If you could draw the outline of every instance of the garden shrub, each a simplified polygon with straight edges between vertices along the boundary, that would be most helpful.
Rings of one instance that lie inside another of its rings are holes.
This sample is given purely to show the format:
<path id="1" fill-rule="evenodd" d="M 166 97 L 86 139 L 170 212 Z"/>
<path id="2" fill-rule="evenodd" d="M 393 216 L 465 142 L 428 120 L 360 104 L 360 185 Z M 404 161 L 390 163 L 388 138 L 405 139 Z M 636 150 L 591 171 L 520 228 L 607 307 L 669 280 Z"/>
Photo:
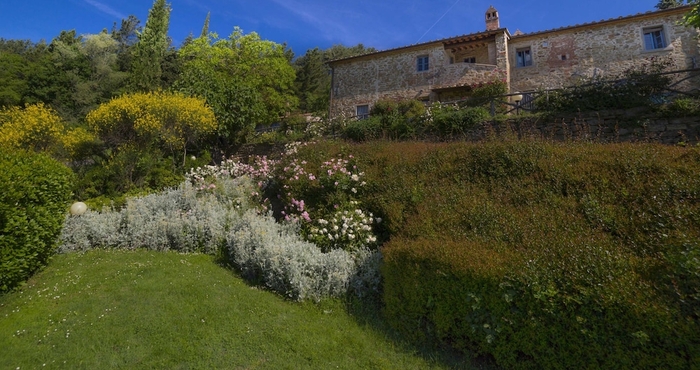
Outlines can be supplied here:
<path id="1" fill-rule="evenodd" d="M 663 103 L 665 99 L 664 95 L 673 81 L 671 76 L 660 74 L 672 67 L 673 61 L 669 59 L 648 58 L 645 63 L 631 67 L 617 76 L 595 77 L 588 81 L 584 81 L 571 88 L 539 94 L 534 103 L 538 110 L 561 112 L 591 111 L 609 109 L 625 109 Z"/>
<path id="2" fill-rule="evenodd" d="M 66 220 L 61 237 L 61 252 L 85 251 L 96 248 L 116 248 L 129 249 L 144 248 L 161 251 L 171 250 L 185 253 L 192 252 L 215 254 L 222 246 L 228 228 L 241 212 L 251 208 L 249 200 L 253 188 L 249 181 L 242 179 L 228 179 L 210 183 L 205 187 L 194 187 L 188 183 L 181 184 L 178 188 L 166 190 L 158 193 L 128 199 L 125 206 L 121 210 L 104 209 L 98 212 L 89 210 L 81 216 L 69 216 Z"/>
<path id="3" fill-rule="evenodd" d="M 425 106 L 422 102 L 415 100 L 380 100 L 375 103 L 370 112 L 371 114 L 369 118 L 348 123 L 343 134 L 349 139 L 360 142 L 375 139 L 392 139 L 394 140 L 414 138 L 422 133 L 426 110 Z"/>
<path id="4" fill-rule="evenodd" d="M 377 288 L 377 275 L 367 274 L 367 270 L 359 270 L 363 274 L 358 274 L 358 266 L 362 266 L 377 253 L 365 250 L 360 253 L 351 254 L 341 249 L 323 252 L 313 244 L 305 241 L 300 238 L 294 225 L 283 225 L 276 222 L 274 218 L 260 216 L 254 213 L 247 213 L 230 231 L 226 239 L 227 254 L 232 263 L 247 277 L 286 297 L 294 300 L 319 299 L 325 297 L 336 297 L 345 295 L 349 288 L 356 287 L 361 294 Z"/>
<path id="5" fill-rule="evenodd" d="M 38 152 L 43 151 L 56 151 L 60 146 L 61 140 L 61 136 L 65 130 L 64 123 L 57 113 L 51 108 L 40 103 L 35 105 L 28 105 L 24 108 L 16 107 L 3 108 L 0 112 L 0 146 L 4 148 L 26 149 L 30 149 Z"/>
<path id="6" fill-rule="evenodd" d="M 361 200 L 366 210 L 385 219 L 375 230 L 380 239 L 390 241 L 382 247 L 383 295 L 387 319 L 406 337 L 438 340 L 456 348 L 490 354 L 504 368 L 695 368 L 700 362 L 700 335 L 698 290 L 700 238 L 700 155 L 698 148 L 622 144 L 608 145 L 581 143 L 557 144 L 532 141 L 491 142 L 470 144 L 386 143 L 380 142 L 349 146 L 322 143 L 300 149 L 299 159 L 313 158 L 313 152 L 329 156 L 351 150 L 368 183 Z"/>
<path id="7" fill-rule="evenodd" d="M 379 117 L 370 117 L 370 118 L 348 122 L 344 130 L 344 136 L 354 141 L 361 142 L 376 139 L 381 137 L 382 124 Z"/>
<path id="8" fill-rule="evenodd" d="M 27 105 L 23 108 L 17 107 L 10 107 L 0 110 L 0 148 L 27 149 L 37 152 L 45 152 L 56 158 L 80 158 L 85 151 L 84 147 L 95 140 L 94 136 L 81 127 L 68 129 L 56 111 L 42 103 Z"/>
<path id="9" fill-rule="evenodd" d="M 0 293 L 12 289 L 25 280 L 40 267 L 44 266 L 55 251 L 64 216 L 71 197 L 71 188 L 74 177 L 70 169 L 45 155 L 20 150 L 12 151 L 2 148 L 0 152 L 0 216 Z"/>
<path id="10" fill-rule="evenodd" d="M 469 107 L 460 109 L 457 105 L 442 105 L 438 103 L 431 106 L 431 126 L 434 133 L 444 138 L 451 138 L 462 135 L 471 129 L 475 128 L 477 125 L 486 121 L 490 118 L 490 113 L 484 107 Z"/>
<path id="11" fill-rule="evenodd" d="M 65 253 L 90 250 L 96 248 L 147 249 L 161 251 L 171 250 L 186 253 L 205 253 L 222 257 L 251 281 L 258 283 L 288 298 L 296 300 L 317 299 L 330 296 L 343 296 L 349 291 L 362 295 L 378 291 L 378 252 L 361 249 L 350 253 L 340 249 L 325 253 L 313 244 L 303 240 L 298 234 L 298 227 L 293 224 L 280 225 L 272 217 L 260 215 L 251 202 L 256 187 L 247 176 L 236 176 L 242 173 L 261 173 L 253 166 L 247 166 L 231 161 L 221 167 L 192 172 L 194 184 L 184 183 L 178 188 L 128 200 L 126 206 L 119 210 L 106 209 L 99 212 L 89 211 L 80 216 L 68 216 L 61 234 L 61 251 Z"/>

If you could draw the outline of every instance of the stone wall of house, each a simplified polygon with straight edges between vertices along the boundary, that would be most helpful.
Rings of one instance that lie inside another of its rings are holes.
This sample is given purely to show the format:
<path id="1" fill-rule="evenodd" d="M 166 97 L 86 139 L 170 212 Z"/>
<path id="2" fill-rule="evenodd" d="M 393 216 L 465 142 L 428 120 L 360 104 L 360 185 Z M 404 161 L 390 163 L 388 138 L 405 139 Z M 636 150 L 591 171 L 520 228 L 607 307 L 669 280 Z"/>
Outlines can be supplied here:
<path id="1" fill-rule="evenodd" d="M 370 58 L 359 58 L 334 66 L 331 107 L 331 116 L 343 115 L 349 117 L 354 116 L 356 105 L 369 105 L 382 98 L 407 99 L 415 99 L 427 98 L 435 78 L 436 67 L 444 64 L 450 60 L 441 44 L 432 44 L 377 56 Z M 423 55 L 429 55 L 429 71 L 417 72 L 417 57 Z"/>
<path id="2" fill-rule="evenodd" d="M 330 113 L 332 117 L 342 116 L 349 117 L 355 116 L 357 105 L 371 105 L 379 99 L 413 99 L 435 101 L 439 97 L 432 89 L 485 83 L 497 80 L 507 80 L 508 70 L 507 66 L 505 34 L 496 36 L 488 45 L 473 50 L 473 55 L 477 57 L 478 64 L 464 63 L 458 60 L 451 64 L 450 59 L 451 53 L 447 51 L 442 43 L 434 43 L 353 59 L 335 64 L 333 70 L 333 81 Z M 429 70 L 417 72 L 417 57 L 429 55 Z M 502 65 L 488 64 L 489 60 Z"/>
<path id="3" fill-rule="evenodd" d="M 667 118 L 656 116 L 645 108 L 636 108 L 625 110 L 613 110 L 571 115 L 563 115 L 558 117 L 543 119 L 528 117 L 522 118 L 514 117 L 504 122 L 486 122 L 477 127 L 468 134 L 468 138 L 475 141 L 482 140 L 492 135 L 511 134 L 521 137 L 530 137 L 555 141 L 582 140 L 600 142 L 652 142 L 666 144 L 677 144 L 682 143 L 693 145 L 700 143 L 700 116 Z"/>
<path id="4" fill-rule="evenodd" d="M 698 30 L 678 24 L 683 17 L 683 12 L 663 12 L 644 16 L 605 22 L 555 31 L 521 36 L 513 36 L 508 47 L 510 56 L 511 74 L 511 91 L 526 91 L 565 87 L 596 77 L 612 78 L 621 74 L 626 70 L 641 63 L 648 63 L 650 58 L 670 61 L 670 69 L 680 70 L 694 67 L 696 58 L 700 59 L 698 48 Z M 642 29 L 663 26 L 667 44 L 666 48 L 654 51 L 645 51 Z M 515 50 L 530 47 L 534 65 L 523 67 L 517 67 Z"/>

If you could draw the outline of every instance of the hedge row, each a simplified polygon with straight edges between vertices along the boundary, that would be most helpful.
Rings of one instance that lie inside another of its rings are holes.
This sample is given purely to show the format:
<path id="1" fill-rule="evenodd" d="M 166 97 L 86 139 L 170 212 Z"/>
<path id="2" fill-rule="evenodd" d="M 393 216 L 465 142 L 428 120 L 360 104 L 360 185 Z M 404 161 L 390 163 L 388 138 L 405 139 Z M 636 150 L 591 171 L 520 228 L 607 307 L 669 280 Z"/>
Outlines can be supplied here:
<path id="1" fill-rule="evenodd" d="M 0 293 L 8 291 L 24 281 L 39 268 L 45 265 L 51 255 L 55 252 L 57 240 L 71 196 L 73 174 L 67 167 L 45 155 L 31 152 L 0 150 L 0 205 Z"/>
<path id="2" fill-rule="evenodd" d="M 589 367 L 690 368 L 700 366 L 700 152 L 697 148 L 618 144 L 605 145 L 581 143 L 555 144 L 539 142 L 492 142 L 475 144 L 378 143 L 346 147 L 331 143 L 308 147 L 310 157 L 342 151 L 351 151 L 367 175 L 369 186 L 364 201 L 374 213 L 383 217 L 384 259 L 383 267 L 385 312 L 390 323 L 410 338 L 436 338 L 457 348 L 491 354 L 504 368 L 584 368 Z"/>

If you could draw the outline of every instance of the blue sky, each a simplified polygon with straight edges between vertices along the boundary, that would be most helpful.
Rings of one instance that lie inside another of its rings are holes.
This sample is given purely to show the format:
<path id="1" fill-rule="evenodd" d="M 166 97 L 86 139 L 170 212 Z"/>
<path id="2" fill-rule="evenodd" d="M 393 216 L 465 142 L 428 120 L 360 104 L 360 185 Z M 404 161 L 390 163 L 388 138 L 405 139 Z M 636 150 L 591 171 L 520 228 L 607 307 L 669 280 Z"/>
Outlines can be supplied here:
<path id="1" fill-rule="evenodd" d="M 526 33 L 639 13 L 653 10 L 658 0 L 590 0 L 584 1 L 520 0 L 253 0 L 169 0 L 172 10 L 169 34 L 177 46 L 190 32 L 199 35 L 207 12 L 211 11 L 210 30 L 227 37 L 237 25 L 246 33 L 256 31 L 262 38 L 281 43 L 286 42 L 298 56 L 313 47 L 326 48 L 336 44 L 353 45 L 361 43 L 381 50 L 485 30 L 484 13 L 491 4 L 500 12 L 501 25 L 514 33 L 517 28 Z M 63 30 L 75 29 L 79 34 L 97 33 L 131 14 L 137 16 L 144 24 L 153 0 L 0 0 L 0 37 L 10 39 L 51 40 Z"/>

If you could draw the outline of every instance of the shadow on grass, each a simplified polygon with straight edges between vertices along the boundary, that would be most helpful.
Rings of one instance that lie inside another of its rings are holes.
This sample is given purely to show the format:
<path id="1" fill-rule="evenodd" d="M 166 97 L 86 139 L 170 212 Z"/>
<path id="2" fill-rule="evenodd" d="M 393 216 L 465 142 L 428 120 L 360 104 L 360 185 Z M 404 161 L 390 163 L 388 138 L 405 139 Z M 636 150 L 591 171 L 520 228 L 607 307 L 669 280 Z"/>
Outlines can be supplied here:
<path id="1" fill-rule="evenodd" d="M 436 338 L 427 337 L 422 342 L 412 342 L 406 339 L 390 326 L 383 316 L 383 307 L 380 296 L 367 297 L 362 299 L 352 296 L 345 299 L 345 306 L 348 313 L 362 326 L 368 327 L 380 333 L 390 340 L 403 348 L 411 350 L 428 361 L 455 369 L 476 369 L 491 370 L 502 369 L 496 365 L 494 358 L 488 355 L 466 354 L 456 350 L 442 343 Z"/>
<path id="2" fill-rule="evenodd" d="M 430 363 L 449 368 L 471 370 L 477 369 L 484 370 L 497 370 L 502 368 L 497 366 L 494 359 L 490 355 L 466 354 L 456 350 L 442 343 L 436 338 L 428 337 L 420 342 L 411 342 L 390 326 L 383 316 L 383 307 L 380 294 L 375 294 L 361 299 L 349 293 L 342 301 L 346 311 L 360 326 L 368 328 L 378 333 L 401 348 L 423 358 Z M 263 281 L 242 273 L 229 259 L 222 251 L 214 259 L 215 263 L 221 267 L 232 271 L 245 280 L 248 285 L 264 290 L 268 290 Z M 323 300 L 315 305 L 322 308 L 327 304 L 333 305 L 332 302 Z"/>

